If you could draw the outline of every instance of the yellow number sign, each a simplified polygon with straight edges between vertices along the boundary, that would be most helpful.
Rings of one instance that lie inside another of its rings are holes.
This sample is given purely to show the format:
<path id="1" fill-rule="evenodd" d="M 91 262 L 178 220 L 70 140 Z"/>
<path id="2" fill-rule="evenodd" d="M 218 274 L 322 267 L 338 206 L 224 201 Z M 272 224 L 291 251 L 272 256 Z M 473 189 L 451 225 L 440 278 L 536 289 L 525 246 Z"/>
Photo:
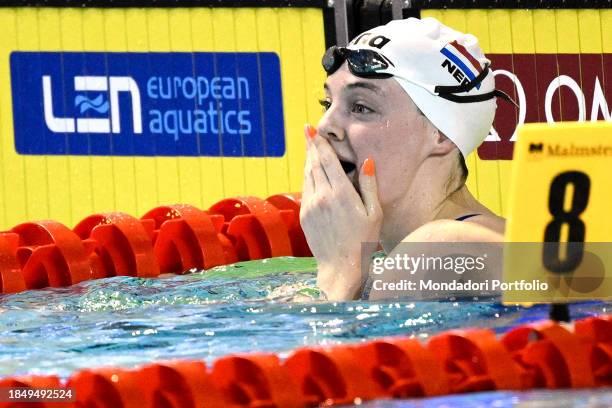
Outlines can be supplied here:
<path id="1" fill-rule="evenodd" d="M 563 302 L 582 299 L 612 299 L 612 123 L 606 122 L 589 123 L 569 123 L 550 125 L 540 124 L 523 126 L 518 132 L 518 141 L 515 145 L 504 258 L 504 281 L 510 289 L 504 292 L 504 302 Z"/>

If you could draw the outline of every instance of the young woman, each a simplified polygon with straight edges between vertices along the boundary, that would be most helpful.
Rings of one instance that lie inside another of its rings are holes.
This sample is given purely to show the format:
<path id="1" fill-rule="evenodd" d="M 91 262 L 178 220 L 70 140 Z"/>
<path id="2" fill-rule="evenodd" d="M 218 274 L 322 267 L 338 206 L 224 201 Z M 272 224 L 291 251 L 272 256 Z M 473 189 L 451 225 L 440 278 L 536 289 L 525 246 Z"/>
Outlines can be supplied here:
<path id="1" fill-rule="evenodd" d="M 399 242 L 499 242 L 503 241 L 504 221 L 476 200 L 465 185 L 467 170 L 464 158 L 482 142 L 491 127 L 496 107 L 496 97 L 506 95 L 494 89 L 494 77 L 474 35 L 460 33 L 432 18 L 420 19 L 408 18 L 375 28 L 355 38 L 346 48 L 332 47 L 324 55 L 323 64 L 328 74 L 324 87 L 326 96 L 322 102 L 325 112 L 317 127 L 306 126 L 307 156 L 300 220 L 307 239 L 318 265 L 317 283 L 331 301 L 360 298 L 367 280 L 370 260 L 377 245 L 362 247 L 362 243 L 379 243 L 389 258 L 402 252 Z M 370 299 L 398 296 L 397 292 L 379 290 L 370 292 Z M 403 277 L 388 275 L 381 278 L 393 280 Z"/>

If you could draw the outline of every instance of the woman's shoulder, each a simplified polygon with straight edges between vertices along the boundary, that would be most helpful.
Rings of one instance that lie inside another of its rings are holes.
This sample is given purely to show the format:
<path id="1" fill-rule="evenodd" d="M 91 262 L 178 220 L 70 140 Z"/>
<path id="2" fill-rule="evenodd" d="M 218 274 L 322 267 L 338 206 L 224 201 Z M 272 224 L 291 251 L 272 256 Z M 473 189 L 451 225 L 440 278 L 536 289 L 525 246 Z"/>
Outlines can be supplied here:
<path id="1" fill-rule="evenodd" d="M 503 234 L 505 221 L 504 219 L 493 214 L 481 214 L 469 218 L 469 220 L 461 221 L 450 219 L 441 219 L 428 222 L 415 230 L 403 239 L 403 242 L 503 242 L 504 238 Z"/>

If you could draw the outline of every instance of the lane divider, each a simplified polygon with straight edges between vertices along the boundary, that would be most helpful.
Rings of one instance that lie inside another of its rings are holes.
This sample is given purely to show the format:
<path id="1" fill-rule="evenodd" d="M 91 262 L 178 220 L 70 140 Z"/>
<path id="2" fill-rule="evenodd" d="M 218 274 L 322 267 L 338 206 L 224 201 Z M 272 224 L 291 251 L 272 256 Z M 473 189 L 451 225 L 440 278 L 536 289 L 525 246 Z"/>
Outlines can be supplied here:
<path id="1" fill-rule="evenodd" d="M 192 268 L 209 268 L 227 263 L 236 262 L 237 258 L 231 242 L 221 233 L 224 217 L 211 215 L 195 207 L 187 205 L 158 206 L 144 215 L 141 220 L 152 220 L 156 223 L 153 235 L 154 254 L 162 271 L 180 274 Z"/>
<path id="2" fill-rule="evenodd" d="M 258 354 L 239 356 L 228 356 L 217 359 L 213 365 L 211 374 L 213 382 L 223 397 L 226 405 L 241 407 L 279 407 L 296 408 L 304 406 L 297 384 L 287 374 L 286 368 L 282 366 L 279 358 L 275 354 L 262 353 Z"/>
<path id="3" fill-rule="evenodd" d="M 519 327 L 512 330 L 504 336 L 503 343 L 514 359 L 525 371 L 527 384 L 539 388 L 585 388 L 594 386 L 594 378 L 589 359 L 593 345 L 593 341 L 584 337 L 574 335 L 563 327 L 550 322 L 539 324 Z"/>
<path id="4" fill-rule="evenodd" d="M 57 221 L 45 220 L 20 224 L 8 231 L 0 232 L 0 293 L 12 293 L 48 287 L 66 287 L 86 280 L 117 276 L 156 277 L 163 273 L 181 274 L 191 269 L 208 269 L 215 266 L 250 260 L 281 256 L 312 256 L 299 223 L 300 193 L 289 193 L 271 196 L 264 200 L 256 197 L 238 197 L 221 200 L 206 210 L 183 204 L 160 206 L 149 211 L 140 218 L 119 212 L 94 214 L 84 218 L 72 230 Z"/>
<path id="5" fill-rule="evenodd" d="M 40 403 L 26 405 L 39 407 L 160 408 L 215 408 L 219 407 L 252 408 L 289 408 L 357 404 L 362 401 L 376 399 L 428 397 L 456 393 L 503 390 L 609 387 L 611 378 L 612 315 L 585 318 L 576 322 L 573 332 L 554 322 L 540 322 L 516 327 L 499 338 L 489 329 L 454 330 L 435 335 L 424 345 L 415 339 L 399 337 L 383 338 L 359 344 L 301 348 L 294 351 L 283 361 L 273 353 L 257 353 L 220 357 L 208 368 L 204 362 L 193 360 L 160 361 L 131 369 L 110 367 L 91 368 L 77 371 L 63 383 L 57 376 L 17 376 L 0 379 L 0 387 L 71 388 L 77 401 L 60 404 Z M 1 408 L 16 408 L 22 406 L 15 403 L 0 403 Z"/>
<path id="6" fill-rule="evenodd" d="M 361 400 L 373 399 L 377 397 L 376 387 L 360 362 L 353 346 L 340 345 L 332 348 L 318 348 L 320 347 L 298 349 L 290 355 L 284 363 L 285 368 L 287 373 L 299 387 L 302 400 L 307 406 L 332 405 L 341 405 L 352 404 Z"/>
<path id="7" fill-rule="evenodd" d="M 499 389 L 511 389 L 515 390 L 524 388 L 527 384 L 521 382 L 523 369 L 514 362 L 511 355 L 507 353 L 502 343 L 498 342 L 495 333 L 489 329 L 474 329 L 472 330 L 457 330 L 440 334 L 432 337 L 428 343 L 428 348 L 430 352 L 442 361 L 446 376 L 449 380 L 450 391 L 454 393 L 484 391 Z"/>
<path id="8" fill-rule="evenodd" d="M 448 382 L 448 378 L 441 363 L 428 348 L 424 347 L 417 339 L 399 338 L 385 338 L 365 343 L 355 346 L 355 351 L 359 356 L 360 363 L 376 385 L 379 394 L 391 398 L 404 398 L 425 396 L 429 397 L 447 394 L 451 392 Z"/>
<path id="9" fill-rule="evenodd" d="M 55 221 L 40 221 L 20 224 L 11 229 L 11 232 L 17 234 L 19 243 L 16 253 L 16 257 L 19 262 L 26 287 L 34 289 L 51 286 L 56 287 L 68 286 L 92 278 L 91 268 L 88 261 L 85 247 L 77 235 L 65 226 Z"/>
<path id="10" fill-rule="evenodd" d="M 160 272 L 158 263 L 154 256 L 152 244 L 154 221 L 149 219 L 141 220 L 124 213 L 115 212 L 96 214 L 87 217 L 74 227 L 74 231 L 83 241 L 88 243 L 93 249 L 92 269 L 97 277 L 125 276 L 154 277 L 158 276 Z"/>
<path id="11" fill-rule="evenodd" d="M 213 214 L 223 215 L 226 221 L 223 231 L 232 241 L 237 252 L 238 258 L 241 261 L 291 255 L 293 254 L 287 226 L 279 209 L 269 202 L 255 197 L 228 198 L 215 204 L 208 210 Z"/>
<path id="12" fill-rule="evenodd" d="M 591 341 L 592 347 L 589 353 L 591 365 L 593 372 L 595 384 L 598 386 L 612 386 L 612 316 L 603 316 L 584 319 L 575 323 L 575 332 L 580 335 L 585 337 Z"/>

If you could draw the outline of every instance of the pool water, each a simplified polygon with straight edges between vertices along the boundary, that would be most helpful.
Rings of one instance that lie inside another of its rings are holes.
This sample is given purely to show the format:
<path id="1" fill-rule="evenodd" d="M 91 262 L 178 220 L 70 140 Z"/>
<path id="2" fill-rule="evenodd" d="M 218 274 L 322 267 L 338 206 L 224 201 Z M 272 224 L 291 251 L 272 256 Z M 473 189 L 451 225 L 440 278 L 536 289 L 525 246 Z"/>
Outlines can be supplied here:
<path id="1" fill-rule="evenodd" d="M 159 359 L 178 358 L 197 358 L 210 364 L 218 357 L 232 353 L 261 351 L 276 352 L 283 358 L 294 348 L 307 345 L 326 345 L 361 341 L 387 335 L 405 335 L 425 339 L 435 333 L 459 327 L 489 327 L 501 334 L 515 325 L 547 318 L 548 309 L 544 305 L 527 308 L 502 305 L 498 302 L 409 302 L 348 302 L 334 303 L 321 300 L 314 286 L 316 265 L 313 259 L 285 257 L 218 267 L 208 271 L 151 279 L 119 277 L 84 282 L 73 287 L 30 291 L 9 295 L 0 295 L 0 376 L 23 374 L 56 374 L 65 378 L 76 370 L 106 365 L 132 367 Z M 492 398 L 504 407 L 504 400 L 516 402 L 536 397 L 566 403 L 575 400 L 578 407 L 591 397 L 604 406 L 611 406 L 612 390 L 583 393 L 570 392 L 571 399 L 558 393 L 482 393 L 477 398 Z M 611 312 L 612 303 L 588 302 L 571 305 L 572 318 L 580 318 Z M 449 396 L 440 400 L 442 405 L 456 406 L 477 401 L 474 396 Z M 386 401 L 367 406 L 395 407 L 399 403 Z"/>

